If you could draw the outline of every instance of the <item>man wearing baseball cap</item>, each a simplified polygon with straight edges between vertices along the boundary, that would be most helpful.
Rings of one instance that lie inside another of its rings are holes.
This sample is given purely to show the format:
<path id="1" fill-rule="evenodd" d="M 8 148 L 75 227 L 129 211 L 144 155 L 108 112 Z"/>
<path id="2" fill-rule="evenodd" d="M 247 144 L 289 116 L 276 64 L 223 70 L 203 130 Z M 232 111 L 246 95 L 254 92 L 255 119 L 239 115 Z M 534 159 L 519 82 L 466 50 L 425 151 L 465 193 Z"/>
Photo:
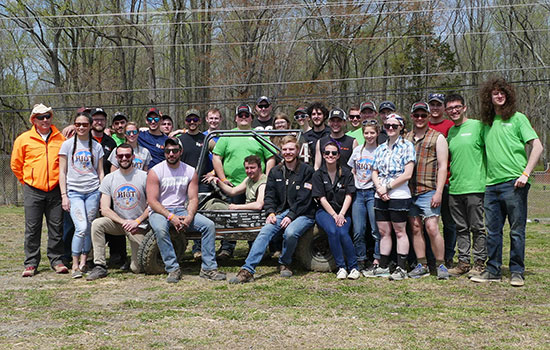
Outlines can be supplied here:
<path id="1" fill-rule="evenodd" d="M 118 146 L 126 142 L 125 133 L 124 135 L 126 123 L 128 122 L 128 119 L 124 113 L 120 112 L 116 112 L 113 116 L 111 128 L 112 128 L 114 132 L 111 136 Z"/>
<path id="2" fill-rule="evenodd" d="M 148 130 L 140 133 L 138 137 L 138 144 L 148 149 L 151 155 L 152 159 L 148 167 L 151 168 L 165 159 L 164 154 L 164 144 L 168 136 L 164 135 L 160 129 L 161 114 L 157 108 L 153 107 L 148 110 L 146 117 L 146 123 L 148 127 Z"/>
<path id="3" fill-rule="evenodd" d="M 252 128 L 256 130 L 269 130 L 273 129 L 273 118 L 271 114 L 273 107 L 270 98 L 266 96 L 262 96 L 257 99 L 255 107 L 255 111 L 256 117 L 252 122 Z"/>
<path id="4" fill-rule="evenodd" d="M 439 219 L 441 207 L 441 199 L 447 175 L 448 145 L 444 135 L 428 127 L 428 121 L 430 109 L 426 102 L 416 102 L 412 106 L 410 115 L 413 123 L 413 129 L 404 138 L 414 144 L 416 153 L 416 160 L 414 173 L 410 182 L 412 194 L 412 203 L 409 213 L 409 222 L 411 226 L 413 235 L 413 246 L 418 262 L 417 266 L 409 273 L 409 277 L 418 278 L 429 275 L 426 256 L 426 244 L 423 233 L 423 224 L 428 234 L 432 250 L 436 260 L 438 279 L 449 279 L 449 273 L 444 264 L 444 242 L 439 230 Z"/>
<path id="5" fill-rule="evenodd" d="M 317 170 L 321 167 L 323 160 L 322 154 L 327 143 L 332 141 L 337 143 L 340 149 L 340 165 L 344 167 L 348 167 L 347 163 L 352 153 L 354 148 L 358 145 L 356 140 L 354 138 L 349 136 L 344 133 L 344 127 L 346 119 L 346 114 L 341 108 L 332 109 L 329 114 L 328 123 L 331 130 L 330 134 L 323 137 L 317 141 L 316 149 L 315 164 L 314 168 Z"/>
<path id="6" fill-rule="evenodd" d="M 42 104 L 35 104 L 28 120 L 33 125 L 30 130 L 21 134 L 15 141 L 11 158 L 11 169 L 23 186 L 25 217 L 25 232 L 24 247 L 25 255 L 23 277 L 31 277 L 35 275 L 41 259 L 40 249 L 42 221 L 45 215 L 48 229 L 47 255 L 51 266 L 57 273 L 69 273 L 67 268 L 62 261 L 64 251 L 62 237 L 62 230 L 63 220 L 59 182 L 59 150 L 65 139 L 56 127 L 52 124 L 53 114 L 53 109 Z"/>

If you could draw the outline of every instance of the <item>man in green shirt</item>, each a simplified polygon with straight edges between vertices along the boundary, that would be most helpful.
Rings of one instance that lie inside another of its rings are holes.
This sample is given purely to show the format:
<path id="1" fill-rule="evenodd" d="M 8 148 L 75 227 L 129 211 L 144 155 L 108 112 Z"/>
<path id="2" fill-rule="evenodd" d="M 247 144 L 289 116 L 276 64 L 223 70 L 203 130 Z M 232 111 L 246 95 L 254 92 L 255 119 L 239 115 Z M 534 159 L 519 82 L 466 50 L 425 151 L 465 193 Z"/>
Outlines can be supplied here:
<path id="1" fill-rule="evenodd" d="M 507 217 L 510 225 L 510 256 L 509 269 L 511 273 L 510 284 L 517 287 L 524 286 L 525 229 L 527 217 L 527 198 L 529 187 L 529 177 L 543 151 L 543 147 L 536 133 L 525 115 L 516 111 L 516 90 L 502 78 L 493 78 L 483 84 L 480 90 L 481 114 L 482 120 L 486 126 L 484 134 L 487 162 L 487 173 L 484 206 L 486 216 L 488 261 L 485 270 L 478 276 L 474 276 L 470 279 L 475 282 L 482 282 L 501 281 L 501 276 L 503 233 L 504 224 Z M 528 157 L 525 149 L 526 143 L 532 149 Z"/>
<path id="2" fill-rule="evenodd" d="M 111 136 L 115 141 L 117 146 L 120 146 L 121 144 L 126 142 L 125 133 L 125 127 L 128 121 L 128 118 L 121 112 L 116 112 L 113 116 L 112 123 L 111 127 L 114 132 Z"/>
<path id="3" fill-rule="evenodd" d="M 484 196 L 486 171 L 485 166 L 485 153 L 483 137 L 484 125 L 478 120 L 470 119 L 466 117 L 467 108 L 463 96 L 456 94 L 447 95 L 444 102 L 445 112 L 454 125 L 449 129 L 447 138 L 450 156 L 449 203 L 450 213 L 456 225 L 456 237 L 458 252 L 458 264 L 448 272 L 451 276 L 456 277 L 470 272 L 469 276 L 479 275 L 483 271 L 487 257 L 486 244 L 486 235 L 484 221 L 483 200 Z M 470 252 L 471 244 L 470 231 L 472 232 L 473 242 L 474 269 L 471 269 Z"/>

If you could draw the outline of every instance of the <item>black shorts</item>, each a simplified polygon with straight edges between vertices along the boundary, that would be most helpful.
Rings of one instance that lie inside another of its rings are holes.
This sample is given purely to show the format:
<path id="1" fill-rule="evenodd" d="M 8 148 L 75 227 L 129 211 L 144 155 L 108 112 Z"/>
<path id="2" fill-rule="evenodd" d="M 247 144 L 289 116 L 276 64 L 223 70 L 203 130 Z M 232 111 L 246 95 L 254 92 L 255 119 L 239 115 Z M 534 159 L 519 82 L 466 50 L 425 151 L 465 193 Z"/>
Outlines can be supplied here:
<path id="1" fill-rule="evenodd" d="M 376 221 L 384 221 L 398 223 L 405 222 L 407 221 L 409 209 L 411 205 L 411 199 L 391 199 L 388 201 L 384 201 L 378 198 L 375 198 L 375 204 L 374 202 L 375 211 L 375 215 Z"/>

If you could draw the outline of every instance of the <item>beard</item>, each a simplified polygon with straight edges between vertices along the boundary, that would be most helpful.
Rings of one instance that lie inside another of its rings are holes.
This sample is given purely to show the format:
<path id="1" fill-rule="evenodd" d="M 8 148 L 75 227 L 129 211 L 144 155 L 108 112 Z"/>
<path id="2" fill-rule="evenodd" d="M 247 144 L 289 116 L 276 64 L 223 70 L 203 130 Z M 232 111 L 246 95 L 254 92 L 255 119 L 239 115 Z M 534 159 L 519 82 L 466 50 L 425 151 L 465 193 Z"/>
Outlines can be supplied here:
<path id="1" fill-rule="evenodd" d="M 126 162 L 125 166 L 122 162 L 119 162 L 119 166 L 120 168 L 125 170 L 130 168 L 132 165 L 132 161 L 126 161 Z"/>
<path id="2" fill-rule="evenodd" d="M 170 164 L 176 164 L 180 161 L 179 157 L 174 157 L 176 158 L 166 158 L 166 161 Z"/>

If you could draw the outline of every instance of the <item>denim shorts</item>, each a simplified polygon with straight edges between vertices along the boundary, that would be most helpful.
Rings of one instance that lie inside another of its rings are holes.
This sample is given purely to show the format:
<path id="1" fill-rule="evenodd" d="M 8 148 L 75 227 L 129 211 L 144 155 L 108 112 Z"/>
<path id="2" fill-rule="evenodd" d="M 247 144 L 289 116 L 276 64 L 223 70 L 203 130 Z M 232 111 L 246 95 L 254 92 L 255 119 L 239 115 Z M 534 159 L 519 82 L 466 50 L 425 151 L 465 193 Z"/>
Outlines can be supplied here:
<path id="1" fill-rule="evenodd" d="M 388 201 L 384 201 L 381 199 L 375 197 L 375 213 L 376 221 L 385 221 L 398 223 L 407 221 L 407 216 L 411 202 L 411 199 L 391 199 Z"/>
<path id="2" fill-rule="evenodd" d="M 423 219 L 435 216 L 440 216 L 441 210 L 441 205 L 435 208 L 431 206 L 431 200 L 436 191 L 434 190 L 415 196 L 413 196 L 412 200 L 412 204 L 409 213 L 409 217 L 415 217 L 419 216 L 423 218 Z"/>

